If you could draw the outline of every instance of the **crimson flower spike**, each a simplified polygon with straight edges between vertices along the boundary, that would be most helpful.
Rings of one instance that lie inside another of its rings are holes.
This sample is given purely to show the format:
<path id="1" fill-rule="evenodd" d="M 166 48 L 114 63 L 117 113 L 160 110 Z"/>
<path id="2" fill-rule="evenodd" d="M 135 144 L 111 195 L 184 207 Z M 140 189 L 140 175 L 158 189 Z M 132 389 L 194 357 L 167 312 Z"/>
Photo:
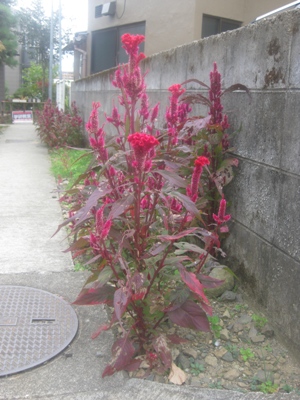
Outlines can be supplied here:
<path id="1" fill-rule="evenodd" d="M 140 171 L 144 170 L 146 158 L 149 151 L 159 144 L 159 141 L 154 137 L 144 133 L 136 132 L 128 136 L 128 141 L 133 149 L 135 157 L 136 165 L 136 166 Z"/>
<path id="2" fill-rule="evenodd" d="M 205 165 L 209 165 L 210 163 L 209 159 L 208 158 L 203 156 L 199 156 L 195 161 L 194 164 L 194 168 L 191 181 L 191 185 L 187 187 L 187 193 L 190 198 L 194 203 L 197 199 L 198 195 L 199 182 L 202 174 L 203 168 Z"/>
<path id="3" fill-rule="evenodd" d="M 231 214 L 225 215 L 226 211 L 226 201 L 224 197 L 223 197 L 220 202 L 218 213 L 218 215 L 214 214 L 213 213 L 213 218 L 215 222 L 219 225 L 221 225 L 225 223 L 231 219 Z"/>

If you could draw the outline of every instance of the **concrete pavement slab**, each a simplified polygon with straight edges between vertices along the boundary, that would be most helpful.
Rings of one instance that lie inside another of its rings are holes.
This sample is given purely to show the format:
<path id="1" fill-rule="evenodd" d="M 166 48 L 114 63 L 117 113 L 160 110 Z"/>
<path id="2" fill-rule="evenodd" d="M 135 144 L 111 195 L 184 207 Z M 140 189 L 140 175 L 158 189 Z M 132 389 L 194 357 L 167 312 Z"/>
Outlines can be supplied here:
<path id="1" fill-rule="evenodd" d="M 33 271 L 53 271 L 70 270 L 72 266 L 72 261 L 69 253 L 61 253 L 66 247 L 63 232 L 58 233 L 55 237 L 51 238 L 62 218 L 61 210 L 57 198 L 55 181 L 50 172 L 50 160 L 48 156 L 47 148 L 40 143 L 33 125 L 29 124 L 10 125 L 0 137 L 0 177 L 1 187 L 0 196 L 1 200 L 0 217 L 1 248 L 0 255 L 0 273 L 17 273 Z"/>

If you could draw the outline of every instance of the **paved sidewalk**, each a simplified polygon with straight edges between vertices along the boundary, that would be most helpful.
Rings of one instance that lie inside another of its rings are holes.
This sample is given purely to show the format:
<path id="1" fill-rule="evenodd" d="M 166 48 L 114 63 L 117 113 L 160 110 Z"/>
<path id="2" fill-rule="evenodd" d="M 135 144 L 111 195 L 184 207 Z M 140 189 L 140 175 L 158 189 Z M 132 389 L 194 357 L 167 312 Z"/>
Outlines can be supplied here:
<path id="1" fill-rule="evenodd" d="M 62 218 L 60 207 L 55 192 L 55 182 L 49 171 L 50 165 L 47 149 L 39 142 L 33 125 L 10 125 L 0 136 L 0 180 L 1 184 L 0 231 L 1 244 L 0 257 L 0 285 L 28 286 L 44 290 L 62 297 L 70 303 L 75 299 L 87 277 L 86 272 L 74 272 L 70 254 L 61 252 L 66 248 L 63 232 L 51 238 Z M 79 331 L 74 340 L 61 354 L 39 367 L 0 379 L 0 400 L 24 399 L 87 400 L 101 399 L 106 400 L 225 400 L 247 400 L 280 399 L 297 400 L 300 396 L 280 394 L 268 396 L 258 393 L 245 394 L 231 391 L 203 389 L 189 386 L 180 387 L 133 379 L 129 381 L 122 372 L 102 380 L 101 374 L 110 357 L 110 350 L 113 339 L 111 332 L 104 332 L 96 341 L 90 338 L 91 333 L 100 325 L 106 321 L 106 314 L 103 308 L 96 306 L 74 307 L 79 319 Z"/>

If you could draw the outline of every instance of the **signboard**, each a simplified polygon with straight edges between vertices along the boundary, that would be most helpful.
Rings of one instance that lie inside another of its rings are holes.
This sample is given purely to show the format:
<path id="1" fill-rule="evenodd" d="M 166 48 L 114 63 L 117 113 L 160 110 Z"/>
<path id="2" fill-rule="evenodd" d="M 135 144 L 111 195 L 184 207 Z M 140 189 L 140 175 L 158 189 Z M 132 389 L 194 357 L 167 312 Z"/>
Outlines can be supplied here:
<path id="1" fill-rule="evenodd" d="M 12 123 L 33 123 L 33 115 L 31 110 L 28 110 L 24 111 L 12 111 Z"/>

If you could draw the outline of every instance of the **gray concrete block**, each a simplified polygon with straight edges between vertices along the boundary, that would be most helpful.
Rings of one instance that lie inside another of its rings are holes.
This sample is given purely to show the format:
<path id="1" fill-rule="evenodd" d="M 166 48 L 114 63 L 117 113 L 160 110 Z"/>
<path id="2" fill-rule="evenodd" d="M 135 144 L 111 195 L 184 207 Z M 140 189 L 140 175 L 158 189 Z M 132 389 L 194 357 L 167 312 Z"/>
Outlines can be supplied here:
<path id="1" fill-rule="evenodd" d="M 300 261 L 300 216 L 299 209 L 300 191 L 299 176 L 293 176 L 286 174 L 281 175 L 280 192 L 278 199 L 278 203 L 276 219 L 276 225 L 274 231 L 274 237 L 273 244 L 284 252 L 288 254 L 297 261 Z"/>
<path id="2" fill-rule="evenodd" d="M 279 125 L 278 128 L 282 127 L 281 136 L 281 156 L 280 167 L 284 170 L 291 173 L 299 175 L 300 173 L 300 129 L 299 123 L 300 107 L 300 93 L 298 89 L 297 91 L 290 91 L 286 93 L 284 112 L 279 113 L 276 119 Z M 283 120 L 284 125 L 282 126 L 281 120 Z M 300 69 L 299 71 L 299 78 L 300 76 Z"/>
<path id="3" fill-rule="evenodd" d="M 278 171 L 247 160 L 241 160 L 236 175 L 227 190 L 228 196 L 227 196 L 231 203 L 230 211 L 235 219 L 269 242 L 273 240 L 275 233 L 278 210 L 278 201 L 281 191 L 280 187 L 281 181 L 281 177 Z"/>
<path id="4" fill-rule="evenodd" d="M 281 340 L 293 353 L 295 357 L 300 357 L 298 341 L 298 333 L 300 330 L 300 305 L 298 285 L 294 282 L 299 282 L 300 270 L 300 263 L 289 256 L 269 243 L 263 240 L 259 235 L 237 222 L 231 226 L 231 234 L 224 244 L 225 249 L 229 255 L 228 261 L 239 278 L 239 284 L 250 297 L 251 301 L 255 303 L 256 307 L 261 308 L 266 314 L 276 330 Z"/>

